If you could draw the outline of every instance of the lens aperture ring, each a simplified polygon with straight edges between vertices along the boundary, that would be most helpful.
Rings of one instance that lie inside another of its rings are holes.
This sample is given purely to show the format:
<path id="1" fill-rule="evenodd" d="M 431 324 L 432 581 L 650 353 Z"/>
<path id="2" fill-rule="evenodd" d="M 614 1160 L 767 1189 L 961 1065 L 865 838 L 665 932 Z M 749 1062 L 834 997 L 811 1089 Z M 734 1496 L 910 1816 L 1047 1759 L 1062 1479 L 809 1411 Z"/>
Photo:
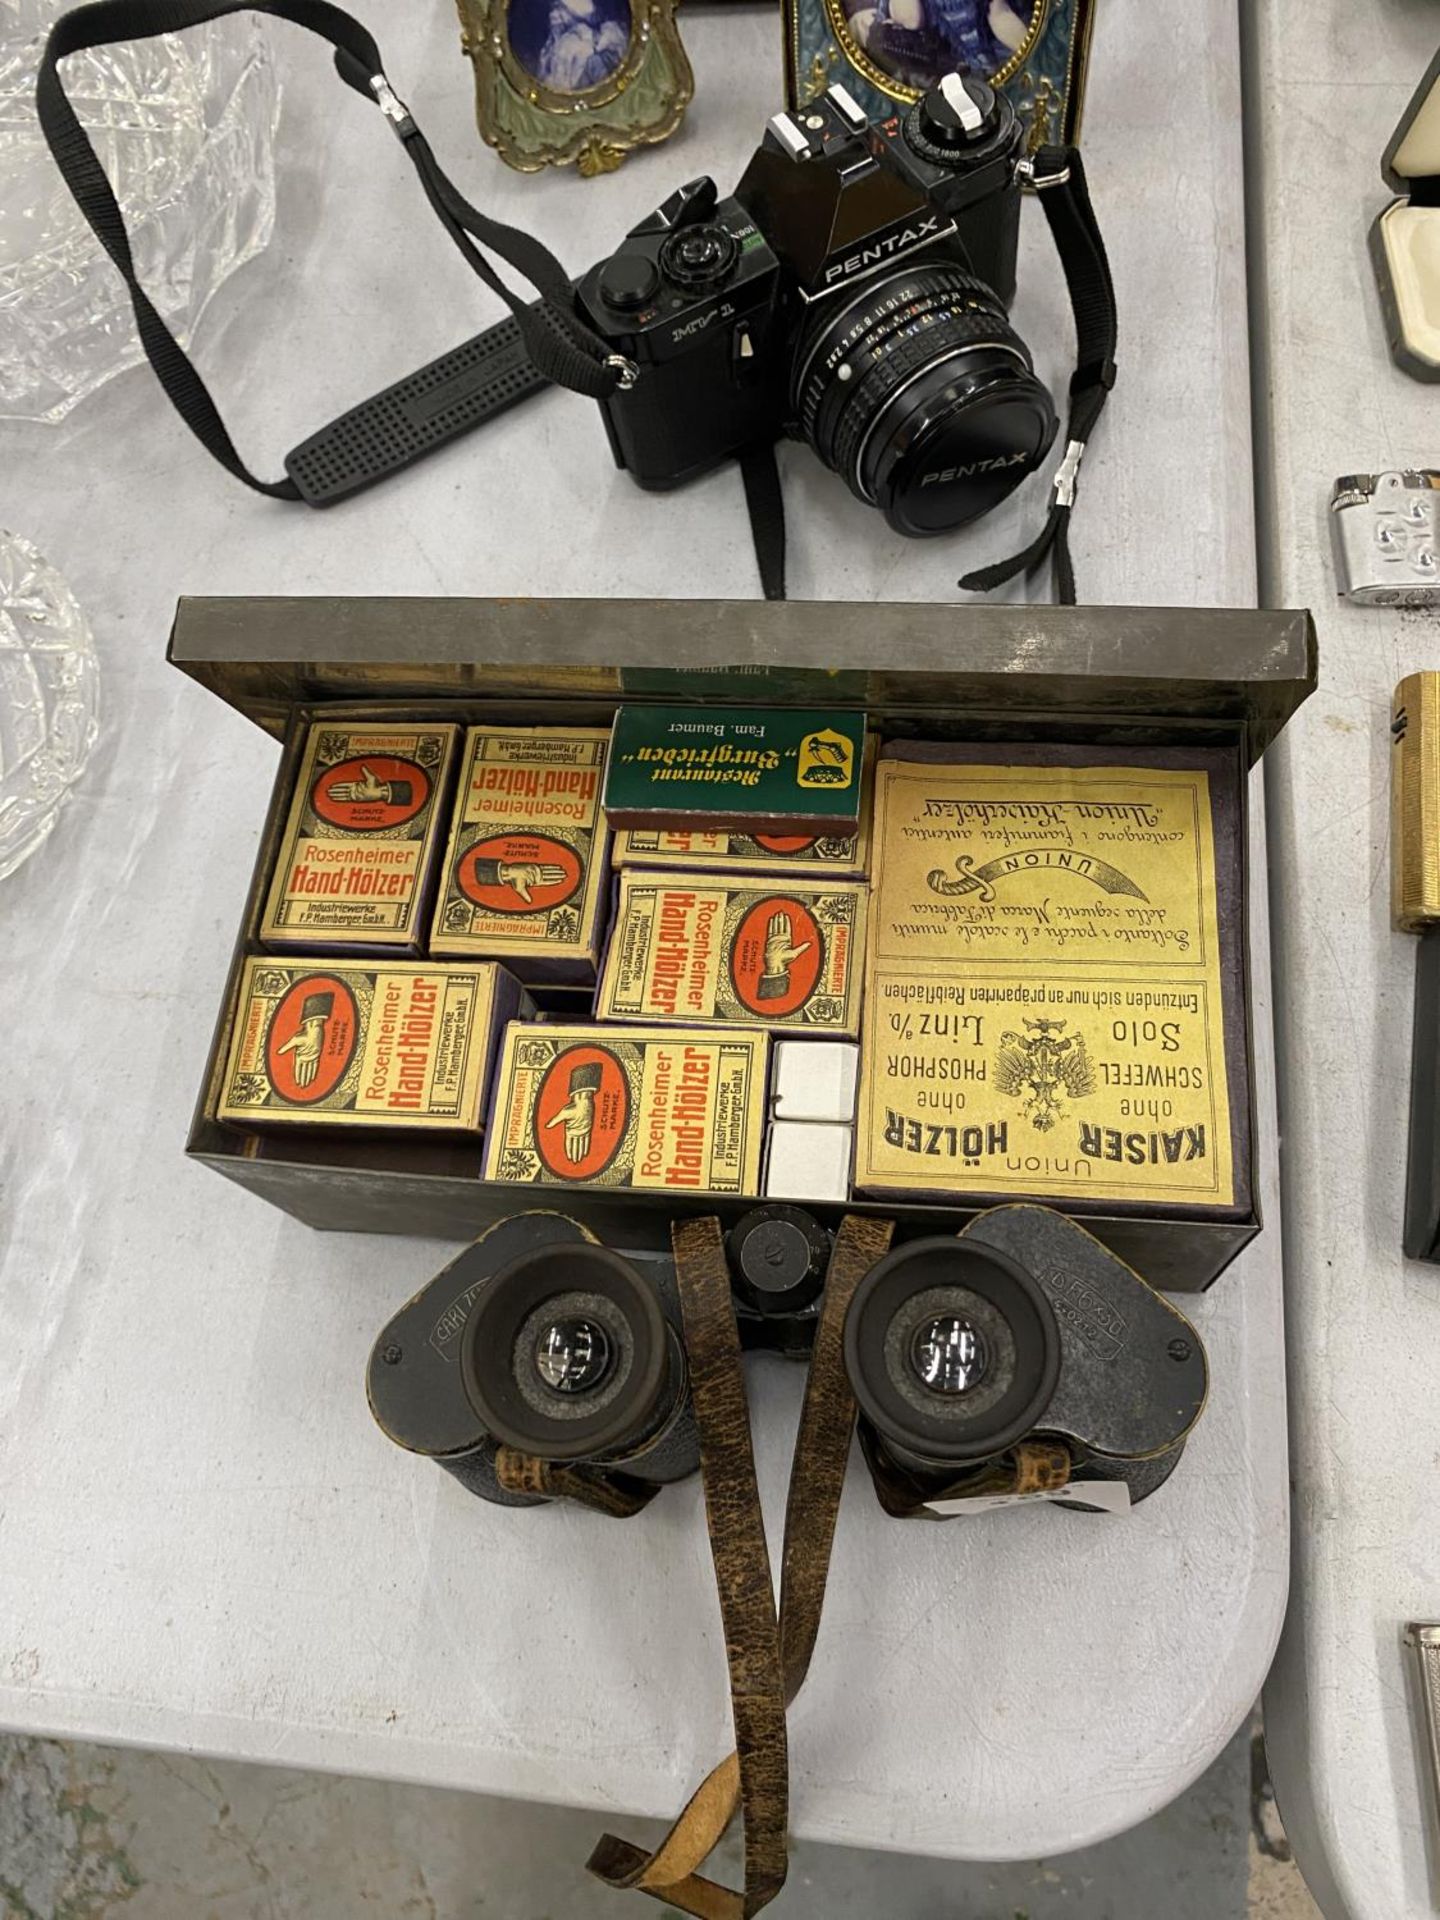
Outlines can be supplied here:
<path id="1" fill-rule="evenodd" d="M 960 337 L 968 336 L 970 320 L 981 323 L 981 332 L 990 332 L 1006 323 L 975 303 L 971 296 L 949 290 L 937 290 L 889 302 L 883 315 L 875 315 L 873 307 L 862 320 L 836 334 L 808 384 L 800 420 L 802 429 L 828 465 L 840 465 L 833 452 L 837 422 L 854 405 L 858 389 L 875 368 L 883 365 L 897 344 L 942 321 Z"/>
<path id="2" fill-rule="evenodd" d="M 811 423 L 821 428 L 820 413 L 826 403 L 844 401 L 846 376 L 841 370 L 858 356 L 877 351 L 886 336 L 918 314 L 944 304 L 958 312 L 973 308 L 1005 322 L 1005 309 L 997 294 L 984 282 L 952 262 L 940 261 L 875 278 L 856 287 L 838 307 L 825 302 L 799 345 L 792 399 L 801 428 L 814 441 Z M 817 442 L 820 457 L 831 463 Z"/>
<path id="3" fill-rule="evenodd" d="M 1021 369 L 1028 370 L 1029 360 L 1021 342 L 1009 327 L 988 314 L 939 314 L 896 341 L 853 386 L 830 437 L 833 466 L 863 499 L 871 496 L 860 475 L 859 456 L 887 402 L 924 370 L 990 346 L 1012 357 Z"/>
<path id="4" fill-rule="evenodd" d="M 1030 360 L 994 291 L 957 264 L 940 261 L 879 278 L 856 292 L 840 311 L 828 316 L 801 352 L 796 397 L 799 428 L 824 464 L 841 474 L 861 499 L 871 497 L 859 480 L 854 459 L 878 413 L 890 397 L 930 363 L 952 361 L 957 350 L 995 342 L 1010 350 L 1026 371 Z"/>

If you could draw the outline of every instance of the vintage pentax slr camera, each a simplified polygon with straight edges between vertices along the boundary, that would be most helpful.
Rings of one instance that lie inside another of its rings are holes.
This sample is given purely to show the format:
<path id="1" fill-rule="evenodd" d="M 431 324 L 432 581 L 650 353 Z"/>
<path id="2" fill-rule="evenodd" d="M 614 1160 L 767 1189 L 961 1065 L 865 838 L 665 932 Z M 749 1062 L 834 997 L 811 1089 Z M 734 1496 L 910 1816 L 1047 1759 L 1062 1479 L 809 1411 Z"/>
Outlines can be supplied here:
<path id="1" fill-rule="evenodd" d="M 1010 1483 L 1000 1465 L 1026 1442 L 1049 1441 L 1062 1466 L 1058 1479 L 1073 1505 L 1113 1506 L 1117 1482 L 1122 1505 L 1144 1499 L 1169 1477 L 1204 1406 L 1209 1379 L 1205 1352 L 1197 1331 L 1174 1307 L 1074 1221 L 1047 1208 L 1015 1204 L 985 1212 L 958 1237 L 920 1239 L 903 1244 L 876 1264 L 859 1285 L 845 1320 L 845 1362 L 861 1415 L 861 1440 L 882 1504 L 896 1514 L 922 1511 L 931 1500 L 957 1500 L 1001 1490 Z"/>
<path id="2" fill-rule="evenodd" d="M 537 236 L 493 219 L 461 194 L 386 76 L 373 37 L 331 1 L 293 16 L 333 45 L 341 80 L 379 109 L 413 165 L 432 211 L 474 273 L 509 306 L 509 317 L 353 407 L 290 451 L 283 481 L 263 481 L 243 463 L 203 382 L 136 280 L 120 207 L 59 78 L 65 56 L 150 31 L 127 0 L 94 0 L 63 15 L 47 39 L 36 88 L 37 115 L 66 186 L 126 281 L 145 353 L 179 416 L 224 469 L 265 495 L 322 507 L 353 495 L 554 385 L 598 400 L 616 461 L 644 488 L 666 490 L 738 456 L 764 593 L 784 598 L 785 513 L 773 442 L 789 432 L 906 536 L 941 535 L 987 512 L 1042 462 L 1057 432 L 1056 409 L 1007 313 L 1014 290 L 1021 182 L 1037 189 L 1065 275 L 1077 340 L 1064 447 L 1044 528 L 1015 555 L 966 574 L 959 584 L 981 593 L 1051 563 L 1060 600 L 1076 599 L 1068 534 L 1082 458 L 1117 376 L 1115 291 L 1077 147 L 1043 146 L 1025 156 L 1014 107 L 979 75 L 952 71 L 907 109 L 872 122 L 840 85 L 803 107 L 775 115 L 731 197 L 705 177 L 683 186 L 577 282 Z M 513 271 L 540 297 L 529 302 L 501 271 Z M 224 13 L 245 0 L 211 0 Z"/>
<path id="3" fill-rule="evenodd" d="M 471 1491 L 499 1504 L 523 1507 L 566 1496 L 622 1518 L 639 1510 L 660 1486 L 694 1474 L 699 1462 L 674 1264 L 667 1252 L 630 1251 L 622 1257 L 567 1215 L 536 1210 L 514 1216 L 491 1228 L 392 1318 L 375 1344 L 368 1367 L 369 1406 L 382 1430 L 403 1449 L 435 1459 Z M 733 1227 L 726 1243 L 742 1343 L 798 1358 L 810 1350 L 831 1238 L 803 1209 L 770 1204 L 753 1210 Z"/>
<path id="4" fill-rule="evenodd" d="M 641 376 L 601 403 L 615 460 L 644 488 L 669 489 L 784 432 L 802 440 L 901 534 L 945 533 L 985 513 L 1042 462 L 1056 433 L 1056 410 L 1006 312 L 1015 287 L 1021 132 L 1010 102 L 975 75 L 952 74 L 904 113 L 873 124 L 840 85 L 803 109 L 775 115 L 732 197 L 721 199 L 712 179 L 693 180 L 634 228 L 612 256 L 585 275 L 577 290 L 581 315 Z"/>

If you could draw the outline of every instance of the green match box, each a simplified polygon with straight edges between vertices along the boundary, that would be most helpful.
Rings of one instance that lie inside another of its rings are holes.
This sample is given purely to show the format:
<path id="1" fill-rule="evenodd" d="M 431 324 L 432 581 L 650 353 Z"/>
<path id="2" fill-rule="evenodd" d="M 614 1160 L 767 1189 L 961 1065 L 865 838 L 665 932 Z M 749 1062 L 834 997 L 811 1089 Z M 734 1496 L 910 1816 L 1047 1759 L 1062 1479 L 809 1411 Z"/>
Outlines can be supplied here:
<path id="1" fill-rule="evenodd" d="M 860 820 L 865 714 L 851 711 L 622 705 L 616 715 L 603 796 L 603 808 L 612 827 L 749 832 L 756 829 L 800 833 L 855 830 Z"/>

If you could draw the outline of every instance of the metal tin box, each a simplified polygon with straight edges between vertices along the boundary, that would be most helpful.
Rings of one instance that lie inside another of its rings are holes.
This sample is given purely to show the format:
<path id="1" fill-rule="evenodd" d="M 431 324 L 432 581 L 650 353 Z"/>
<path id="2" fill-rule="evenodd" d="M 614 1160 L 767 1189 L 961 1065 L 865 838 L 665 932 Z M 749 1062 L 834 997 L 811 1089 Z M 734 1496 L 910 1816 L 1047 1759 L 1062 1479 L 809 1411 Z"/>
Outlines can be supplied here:
<path id="1" fill-rule="evenodd" d="M 251 955 L 305 723 L 316 717 L 554 726 L 605 725 L 621 702 L 863 707 L 882 739 L 1056 745 L 1202 746 L 1229 750 L 1241 771 L 1253 764 L 1316 684 L 1316 643 L 1308 614 L 1281 612 L 821 603 L 278 598 L 181 601 L 170 640 L 171 661 L 284 743 L 230 980 L 216 983 L 220 1016 L 187 1148 L 194 1156 L 315 1227 L 468 1238 L 516 1209 L 515 1191 L 483 1182 L 480 1149 L 465 1142 L 251 1135 L 215 1117 L 241 965 Z M 1254 1206 L 1239 1220 L 1088 1217 L 1087 1226 L 1157 1287 L 1204 1289 L 1261 1227 Z M 664 1243 L 674 1202 L 664 1195 L 584 1192 L 572 1204 L 598 1234 L 640 1247 Z M 867 1202 L 850 1208 L 895 1217 L 908 1232 L 958 1231 L 975 1212 L 961 1205 Z M 1246 901 L 1244 779 L 1233 854 L 1237 901 Z M 583 1020 L 589 1003 L 553 989 L 551 1007 Z M 676 669 L 675 658 L 730 663 L 727 668 Z M 750 1202 L 705 1202 L 730 1220 Z M 1253 1163 L 1256 1129 L 1246 1115 L 1243 1151 Z M 1246 989 L 1239 1017 L 1248 1025 L 1248 957 L 1242 931 Z"/>

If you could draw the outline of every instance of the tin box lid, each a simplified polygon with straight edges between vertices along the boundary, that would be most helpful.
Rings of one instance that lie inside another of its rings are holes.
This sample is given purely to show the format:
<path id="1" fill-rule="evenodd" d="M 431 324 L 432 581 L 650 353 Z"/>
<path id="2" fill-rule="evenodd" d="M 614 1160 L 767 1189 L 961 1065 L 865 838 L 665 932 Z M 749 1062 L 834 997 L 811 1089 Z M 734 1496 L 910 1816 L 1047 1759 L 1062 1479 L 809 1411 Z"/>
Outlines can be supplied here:
<path id="1" fill-rule="evenodd" d="M 1440 204 L 1440 51 L 1435 57 L 1406 108 L 1382 158 L 1382 174 L 1392 193 L 1408 197 L 1417 204 Z"/>
<path id="2" fill-rule="evenodd" d="M 620 699 L 863 708 L 901 730 L 920 730 L 940 712 L 963 713 L 967 737 L 1087 739 L 1143 742 L 1239 740 L 1253 763 L 1316 685 L 1317 647 L 1309 613 L 1280 611 L 823 602 L 277 597 L 180 600 L 168 647 L 171 661 L 268 731 L 282 736 L 294 707 L 338 701 L 481 706 L 496 721 L 605 724 Z M 726 667 L 677 667 L 675 661 L 730 662 Z"/>

